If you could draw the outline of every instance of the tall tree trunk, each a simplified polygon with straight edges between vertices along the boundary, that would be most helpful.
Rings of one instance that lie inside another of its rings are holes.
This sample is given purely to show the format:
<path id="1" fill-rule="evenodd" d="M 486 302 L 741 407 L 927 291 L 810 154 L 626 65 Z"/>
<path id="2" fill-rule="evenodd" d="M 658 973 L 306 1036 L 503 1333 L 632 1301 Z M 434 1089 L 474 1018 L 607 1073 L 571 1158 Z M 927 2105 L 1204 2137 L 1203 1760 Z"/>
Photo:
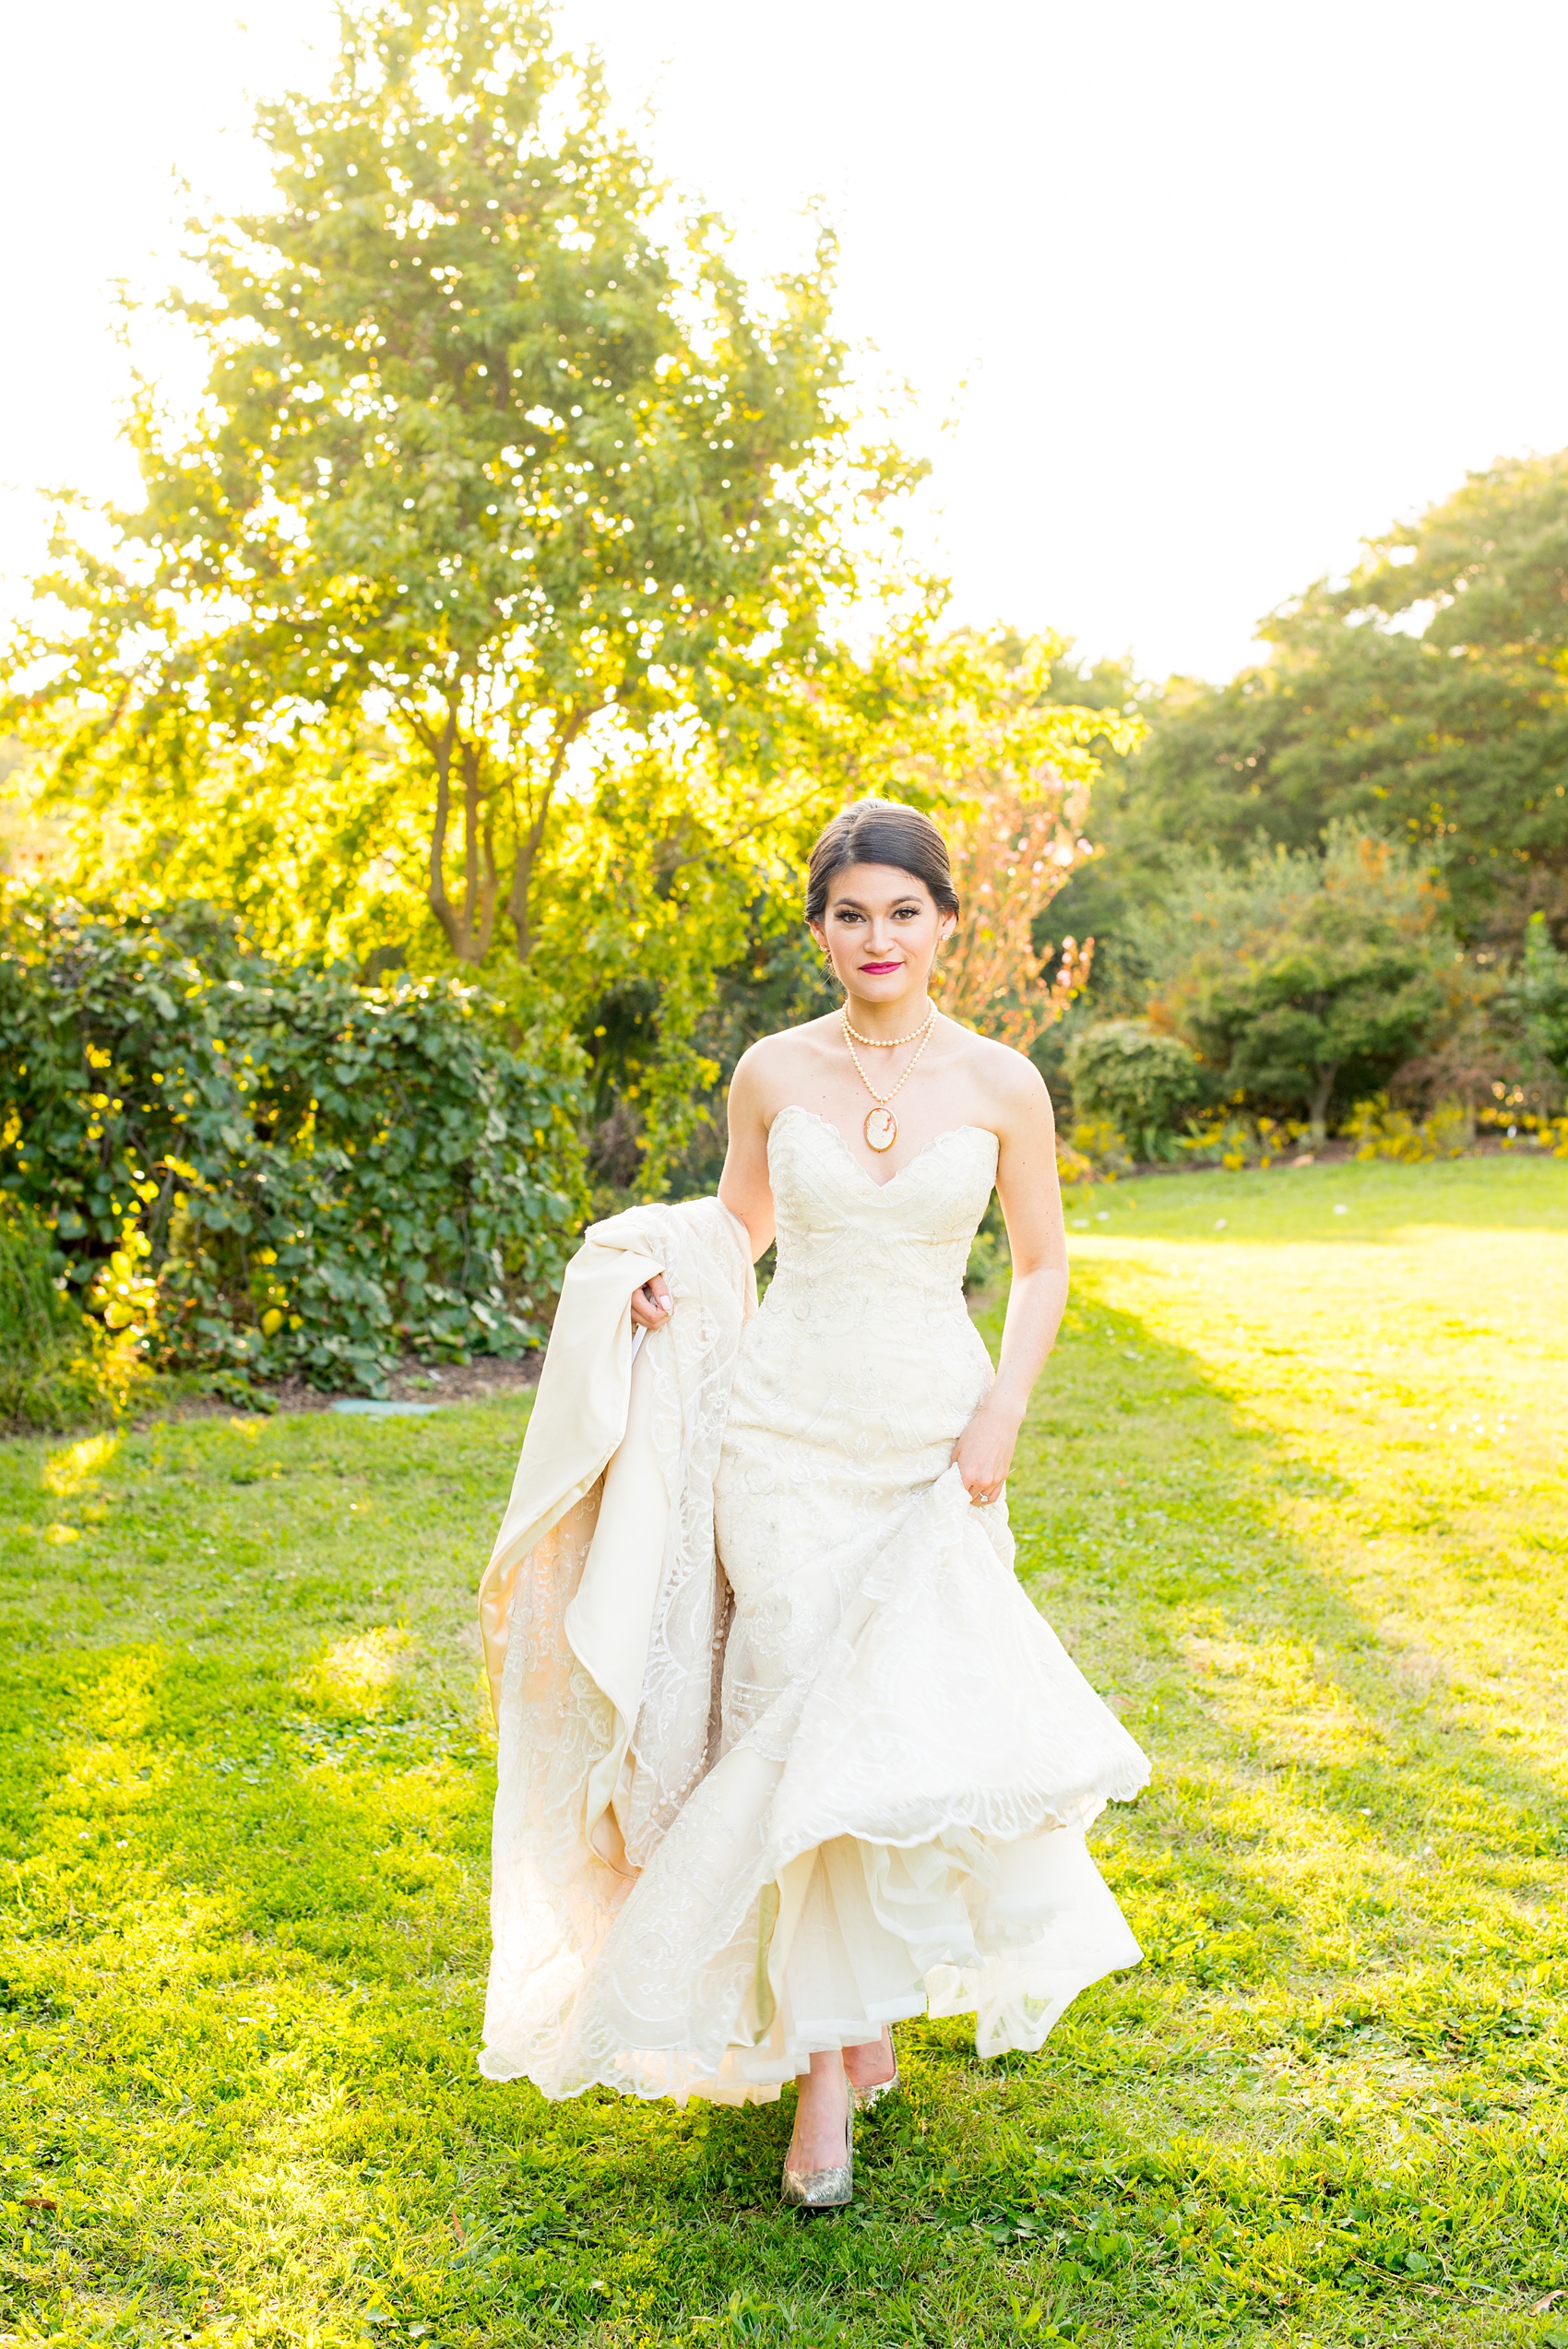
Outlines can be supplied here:
<path id="1" fill-rule="evenodd" d="M 588 709 L 574 712 L 560 722 L 548 770 L 536 804 L 530 796 L 525 800 L 526 816 L 518 817 L 517 841 L 506 908 L 514 930 L 518 961 L 527 963 L 534 943 L 530 902 L 532 875 L 545 836 L 554 790 L 559 782 L 571 744 L 594 712 Z"/>
<path id="2" fill-rule="evenodd" d="M 494 858 L 494 816 L 489 795 L 483 792 L 483 746 L 469 740 L 461 748 L 464 784 L 465 860 L 464 927 L 468 950 L 463 959 L 481 964 L 489 951 L 500 884 Z"/>
<path id="3" fill-rule="evenodd" d="M 439 734 L 433 735 L 421 726 L 417 730 L 432 754 L 436 776 L 436 799 L 429 848 L 427 901 L 457 960 L 471 959 L 466 953 L 465 925 L 447 896 L 445 874 L 445 854 L 451 816 L 451 766 L 457 729 L 457 706 L 449 703 L 445 723 Z"/>
<path id="4" fill-rule="evenodd" d="M 428 858 L 427 901 L 457 961 L 471 965 L 482 963 L 491 944 L 500 879 L 495 860 L 493 795 L 485 790 L 483 743 L 461 738 L 457 700 L 449 701 L 445 723 L 437 733 L 414 719 L 414 729 L 432 758 L 436 785 Z M 445 855 L 453 816 L 454 758 L 460 767 L 463 825 L 463 894 L 460 907 L 453 905 L 445 882 Z"/>
<path id="5" fill-rule="evenodd" d="M 1337 1072 L 1338 1063 L 1316 1065 L 1313 1074 L 1313 1083 L 1309 1109 L 1311 1138 L 1314 1147 L 1321 1147 L 1326 1141 L 1326 1114 Z"/>
<path id="6" fill-rule="evenodd" d="M 532 872 L 545 835 L 552 789 L 548 784 L 528 824 L 519 824 L 507 909 L 514 931 L 518 962 L 528 962 L 534 942 L 530 902 Z"/>

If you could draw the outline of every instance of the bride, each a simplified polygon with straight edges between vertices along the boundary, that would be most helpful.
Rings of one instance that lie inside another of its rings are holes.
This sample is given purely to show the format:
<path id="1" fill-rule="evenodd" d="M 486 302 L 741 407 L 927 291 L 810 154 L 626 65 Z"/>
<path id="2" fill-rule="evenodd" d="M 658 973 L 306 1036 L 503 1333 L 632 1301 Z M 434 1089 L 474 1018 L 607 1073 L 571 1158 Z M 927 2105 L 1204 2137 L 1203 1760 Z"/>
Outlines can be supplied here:
<path id="1" fill-rule="evenodd" d="M 942 835 L 915 811 L 866 801 L 829 824 L 812 854 L 804 916 L 845 996 L 842 1011 L 757 1042 L 734 1071 L 727 1159 L 716 1200 L 636 1209 L 592 1228 L 568 1275 L 513 1497 L 481 1596 L 501 1737 L 484 2071 L 565 2096 L 598 2082 L 632 2094 L 744 2102 L 799 2088 L 782 2191 L 804 2208 L 837 2207 L 851 2197 L 853 2115 L 898 2081 L 890 2025 L 906 2016 L 974 2011 L 980 2053 L 1037 2047 L 1076 1991 L 1140 1953 L 1083 1840 L 1102 1804 L 1137 1792 L 1147 1761 L 1074 1667 L 1016 1580 L 1004 1489 L 1032 1387 L 1055 1339 L 1069 1284 L 1049 1095 L 1028 1059 L 944 1017 L 927 992 L 934 960 L 960 914 Z M 994 1185 L 1006 1222 L 1014 1271 L 996 1374 L 962 1298 L 968 1252 Z M 776 1240 L 778 1268 L 757 1311 L 751 1266 Z"/>

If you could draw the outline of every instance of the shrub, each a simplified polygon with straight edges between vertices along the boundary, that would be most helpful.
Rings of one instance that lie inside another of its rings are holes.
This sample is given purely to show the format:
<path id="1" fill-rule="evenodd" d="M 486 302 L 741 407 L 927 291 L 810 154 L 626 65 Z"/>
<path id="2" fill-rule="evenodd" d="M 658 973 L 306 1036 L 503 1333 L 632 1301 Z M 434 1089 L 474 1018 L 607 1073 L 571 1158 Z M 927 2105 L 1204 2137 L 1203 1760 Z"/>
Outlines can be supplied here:
<path id="1" fill-rule="evenodd" d="M 1347 1136 L 1357 1143 L 1356 1157 L 1365 1160 L 1387 1158 L 1408 1163 L 1463 1156 L 1473 1142 L 1474 1115 L 1456 1100 L 1440 1103 L 1427 1118 L 1419 1121 L 1404 1109 L 1390 1106 L 1386 1094 L 1356 1105 L 1345 1129 Z"/>
<path id="2" fill-rule="evenodd" d="M 1063 1191 L 1081 1184 L 1092 1184 L 1097 1169 L 1088 1156 L 1063 1138 L 1059 1131 L 1056 1139 L 1055 1153 L 1058 1180 Z"/>
<path id="3" fill-rule="evenodd" d="M 1505 1151 L 1536 1149 L 1547 1151 L 1555 1157 L 1568 1159 L 1568 1114 L 1553 1117 L 1538 1115 L 1525 1110 L 1506 1108 L 1484 1110 L 1478 1122 L 1499 1132 L 1501 1148 Z"/>
<path id="4" fill-rule="evenodd" d="M 1217 1165 L 1233 1172 L 1250 1167 L 1266 1168 L 1286 1154 L 1298 1149 L 1308 1130 L 1295 1121 L 1280 1121 L 1265 1115 L 1253 1116 L 1233 1109 L 1222 1116 L 1203 1121 L 1190 1122 L 1188 1132 L 1177 1140 L 1176 1147 L 1184 1157 L 1202 1164 Z"/>
<path id="5" fill-rule="evenodd" d="M 1110 1180 L 1133 1170 L 1134 1162 L 1121 1130 L 1109 1119 L 1079 1119 L 1075 1121 L 1065 1150 L 1059 1139 L 1057 1151 L 1059 1176 L 1063 1182 L 1099 1179 Z"/>
<path id="6" fill-rule="evenodd" d="M 290 968 L 248 953 L 229 925 L 199 917 L 119 921 L 35 900 L 13 908 L 0 944 L 0 1181 L 45 1216 L 79 1297 L 151 1358 L 378 1391 L 399 1352 L 459 1360 L 474 1353 L 515 1354 L 539 1340 L 580 1203 L 579 1084 L 569 1047 L 512 1049 L 480 992 L 450 981 L 401 979 L 386 990 L 360 989 L 341 969 Z"/>
<path id="7" fill-rule="evenodd" d="M 0 1195 L 0 1425 L 59 1429 L 113 1410 L 114 1387 L 104 1376 L 104 1342 L 63 1285 L 65 1265 L 42 1225 L 14 1201 Z"/>
<path id="8" fill-rule="evenodd" d="M 1067 1050 L 1067 1066 L 1076 1109 L 1085 1120 L 1111 1122 L 1150 1158 L 1160 1155 L 1163 1140 L 1208 1091 L 1208 1079 L 1195 1053 L 1181 1038 L 1159 1032 L 1142 1021 L 1111 1020 L 1086 1027 L 1075 1036 Z"/>

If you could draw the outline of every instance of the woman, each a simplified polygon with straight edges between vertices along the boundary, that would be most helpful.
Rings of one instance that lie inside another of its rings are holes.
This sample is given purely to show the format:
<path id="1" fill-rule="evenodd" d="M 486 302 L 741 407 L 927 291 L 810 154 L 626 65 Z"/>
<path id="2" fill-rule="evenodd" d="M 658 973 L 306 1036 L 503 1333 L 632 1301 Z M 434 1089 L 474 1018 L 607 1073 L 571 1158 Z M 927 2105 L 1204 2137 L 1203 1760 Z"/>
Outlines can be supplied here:
<path id="1" fill-rule="evenodd" d="M 812 854 L 805 918 L 845 996 L 843 1010 L 754 1045 L 731 1086 L 729 1152 L 716 1203 L 630 1214 L 591 1232 L 551 1347 L 600 1361 L 631 1327 L 647 1335 L 647 1360 L 606 1379 L 591 1409 L 562 1377 L 536 1408 L 552 1430 L 598 1415 L 618 1443 L 538 1440 L 555 1465 L 555 1499 L 517 1496 L 496 1560 L 528 1557 L 532 1589 L 573 1587 L 558 1635 L 529 1630 L 530 1654 L 569 1654 L 573 1689 L 507 1657 L 496 1854 L 496 1949 L 483 2068 L 566 2094 L 594 2079 L 634 2092 L 748 2100 L 799 2083 L 784 2198 L 809 2209 L 841 2205 L 852 2192 L 852 2113 L 897 2080 L 890 2024 L 912 2013 L 976 2011 L 980 2051 L 1036 2047 L 1078 1988 L 1140 1954 L 1082 1839 L 1105 1800 L 1129 1798 L 1148 1774 L 1145 1757 L 1078 1674 L 1016 1582 L 1003 1492 L 1023 1415 L 1063 1311 L 1068 1274 L 1049 1097 L 1031 1062 L 937 1013 L 927 983 L 960 911 L 939 831 L 914 811 L 869 801 L 834 820 Z M 1014 1274 L 996 1375 L 962 1300 L 967 1253 L 994 1183 L 1006 1218 Z M 754 1260 L 777 1239 L 778 1268 L 754 1319 L 727 1306 L 726 1251 Z M 600 1513 L 557 1554 L 538 1535 L 568 1493 Z M 559 1725 L 589 1714 L 607 1705 L 570 1767 L 561 1765 Z M 706 1735 L 694 1728 L 709 1651 L 716 1666 Z M 701 1563 L 716 1548 L 722 1576 L 710 1604 Z"/>

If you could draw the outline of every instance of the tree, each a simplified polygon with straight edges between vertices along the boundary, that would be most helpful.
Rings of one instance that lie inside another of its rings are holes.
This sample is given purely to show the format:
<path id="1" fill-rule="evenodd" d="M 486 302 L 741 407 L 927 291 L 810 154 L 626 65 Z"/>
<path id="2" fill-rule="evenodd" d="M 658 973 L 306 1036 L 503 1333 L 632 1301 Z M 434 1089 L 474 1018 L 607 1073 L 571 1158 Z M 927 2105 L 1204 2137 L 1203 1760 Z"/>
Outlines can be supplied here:
<path id="1" fill-rule="evenodd" d="M 1324 854 L 1259 849 L 1240 871 L 1201 855 L 1186 860 L 1159 918 L 1159 953 L 1164 967 L 1151 1009 L 1156 1023 L 1193 1045 L 1227 1094 L 1277 1111 L 1305 1110 L 1315 1143 L 1326 1139 L 1330 1109 L 1378 1090 L 1427 1037 L 1443 1008 L 1442 976 L 1456 956 L 1440 891 L 1407 851 L 1341 825 L 1331 828 Z"/>
<path id="2" fill-rule="evenodd" d="M 769 661 L 801 659 L 817 639 L 825 599 L 852 576 L 843 532 L 841 353 L 828 321 L 828 250 L 778 287 L 775 316 L 761 316 L 728 264 L 713 221 L 689 217 L 673 255 L 656 232 L 663 192 L 611 117 L 598 72 L 552 48 L 548 17 L 522 0 L 367 0 L 342 12 L 342 53 L 331 95 L 264 107 L 260 125 L 277 159 L 278 208 L 262 217 L 194 226 L 207 291 L 172 301 L 212 353 L 205 399 L 193 420 L 169 419 L 142 386 L 129 423 L 147 492 L 143 511 L 113 514 L 114 552 L 101 558 L 62 523 L 46 592 L 62 621 L 30 627 L 12 649 L 6 721 L 50 741 L 55 788 L 114 807 L 147 853 L 233 808 L 283 865 L 324 799 L 355 837 L 360 864 L 419 851 L 429 910 L 459 962 L 483 962 L 501 915 L 524 959 L 538 935 L 533 890 L 568 761 L 596 736 L 685 711 L 717 729 Z M 886 453 L 862 477 L 878 497 L 908 476 Z"/>
<path id="3" fill-rule="evenodd" d="M 1081 831 L 1087 794 L 1073 795 L 1049 769 L 1036 779 L 1040 797 L 1031 803 L 1014 794 L 992 789 L 981 792 L 976 813 L 949 826 L 949 844 L 962 912 L 959 927 L 934 976 L 941 1008 L 951 1016 L 1024 1051 L 1061 1016 L 1087 983 L 1094 944 L 1064 937 L 1054 972 L 1042 966 L 1033 935 L 1039 919 L 1085 850 Z"/>
<path id="4" fill-rule="evenodd" d="M 1371 543 L 1364 563 L 1343 589 L 1321 582 L 1263 625 L 1270 657 L 1218 689 L 1176 679 L 1150 707 L 1149 745 L 1129 766 L 1123 790 L 1100 801 L 1100 836 L 1111 850 L 1101 884 L 1114 872 L 1132 897 L 1157 893 L 1171 848 L 1201 839 L 1228 860 L 1243 860 L 1258 839 L 1294 849 L 1313 848 L 1336 819 L 1400 837 L 1430 857 L 1443 875 L 1459 934 L 1469 943 L 1516 947 L 1532 909 L 1568 923 L 1568 450 L 1552 457 L 1500 464 L 1413 522 Z"/>
<path id="5" fill-rule="evenodd" d="M 1371 558 L 1336 601 L 1346 616 L 1374 611 L 1399 617 L 1424 604 L 1432 607 L 1423 640 L 1443 652 L 1534 663 L 1562 674 L 1568 658 L 1568 449 L 1552 455 L 1501 462 L 1488 471 L 1471 474 L 1460 490 L 1413 524 L 1396 527 L 1368 548 Z"/>
<path id="6" fill-rule="evenodd" d="M 1527 928 L 1522 967 L 1518 975 L 1517 1000 L 1528 1042 L 1562 1082 L 1568 1085 L 1568 956 L 1553 948 L 1543 914 L 1534 914 Z"/>
<path id="7" fill-rule="evenodd" d="M 1093 941 L 1093 967 L 1087 993 L 1074 1005 L 1065 1026 L 1035 1043 L 1034 1056 L 1054 1086 L 1067 1084 L 1066 1053 L 1071 1036 L 1090 1020 L 1143 1012 L 1149 976 L 1142 962 L 1127 886 L 1134 878 L 1127 859 L 1119 852 L 1107 856 L 1104 846 L 1122 840 L 1132 778 L 1140 772 L 1148 735 L 1147 711 L 1158 702 L 1134 674 L 1130 659 L 1102 659 L 1089 666 L 1074 658 L 1069 645 L 1051 664 L 1049 695 L 1053 704 L 1099 714 L 1099 731 L 1089 732 L 1091 721 L 1081 719 L 1097 767 L 1088 823 L 1094 853 L 1078 858 L 1034 926 L 1032 939 L 1042 962 L 1049 962 L 1067 939 Z"/>

